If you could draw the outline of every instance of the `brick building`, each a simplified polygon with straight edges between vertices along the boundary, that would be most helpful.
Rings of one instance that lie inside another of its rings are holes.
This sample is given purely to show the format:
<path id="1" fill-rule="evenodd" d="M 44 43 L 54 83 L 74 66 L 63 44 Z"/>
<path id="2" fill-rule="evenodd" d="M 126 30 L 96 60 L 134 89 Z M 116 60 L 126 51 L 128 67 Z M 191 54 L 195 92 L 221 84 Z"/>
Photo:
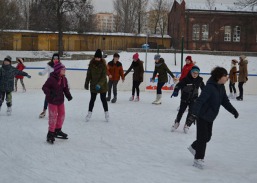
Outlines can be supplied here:
<path id="1" fill-rule="evenodd" d="M 168 33 L 172 38 L 172 46 L 176 49 L 180 49 L 182 42 L 182 37 L 184 37 L 184 48 L 188 50 L 201 50 L 224 51 L 240 51 L 257 52 L 257 12 L 237 11 L 211 10 L 206 10 L 192 9 L 186 8 L 186 4 L 184 0 L 180 4 L 175 0 L 173 4 L 172 8 L 168 16 Z"/>

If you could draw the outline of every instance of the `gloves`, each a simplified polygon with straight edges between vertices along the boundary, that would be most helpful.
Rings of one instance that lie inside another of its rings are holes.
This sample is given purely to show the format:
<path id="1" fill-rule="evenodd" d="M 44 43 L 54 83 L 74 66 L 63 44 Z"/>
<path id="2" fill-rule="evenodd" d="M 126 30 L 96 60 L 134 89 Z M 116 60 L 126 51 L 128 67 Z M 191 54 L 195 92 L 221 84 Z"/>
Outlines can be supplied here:
<path id="1" fill-rule="evenodd" d="M 98 83 L 95 87 L 96 91 L 98 91 L 102 88 L 101 87 Z"/>
<path id="2" fill-rule="evenodd" d="M 87 91 L 89 89 L 89 85 L 86 83 L 85 83 L 84 87 Z"/>
<path id="3" fill-rule="evenodd" d="M 31 78 L 31 76 L 29 75 L 25 76 L 28 78 Z"/>
<path id="4" fill-rule="evenodd" d="M 42 76 L 44 74 L 41 72 L 39 72 L 38 75 Z"/>
<path id="5" fill-rule="evenodd" d="M 70 101 L 74 98 L 72 96 L 68 96 L 70 97 L 67 97 L 68 101 Z"/>
<path id="6" fill-rule="evenodd" d="M 195 123 L 197 119 L 197 116 L 193 114 L 189 114 L 189 116 L 187 118 L 187 122 L 185 122 L 189 125 L 187 126 L 191 126 L 192 123 L 196 124 Z"/>
<path id="7" fill-rule="evenodd" d="M 154 83 L 155 81 L 156 80 L 151 78 L 151 82 Z"/>
<path id="8" fill-rule="evenodd" d="M 172 96 L 171 94 L 171 99 L 173 96 L 176 97 L 178 96 L 178 91 L 176 90 L 174 90 Z"/>
<path id="9" fill-rule="evenodd" d="M 239 117 L 239 113 L 236 111 L 233 113 L 235 118 L 238 118 Z"/>

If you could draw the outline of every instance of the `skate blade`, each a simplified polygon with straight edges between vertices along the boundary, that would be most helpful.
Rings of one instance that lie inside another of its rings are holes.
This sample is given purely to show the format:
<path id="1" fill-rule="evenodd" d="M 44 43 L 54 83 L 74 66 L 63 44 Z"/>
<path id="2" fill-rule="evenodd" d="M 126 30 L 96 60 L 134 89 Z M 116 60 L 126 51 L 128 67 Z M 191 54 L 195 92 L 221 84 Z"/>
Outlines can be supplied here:
<path id="1" fill-rule="evenodd" d="M 68 137 L 65 137 L 57 136 L 54 138 L 63 139 L 68 139 Z"/>

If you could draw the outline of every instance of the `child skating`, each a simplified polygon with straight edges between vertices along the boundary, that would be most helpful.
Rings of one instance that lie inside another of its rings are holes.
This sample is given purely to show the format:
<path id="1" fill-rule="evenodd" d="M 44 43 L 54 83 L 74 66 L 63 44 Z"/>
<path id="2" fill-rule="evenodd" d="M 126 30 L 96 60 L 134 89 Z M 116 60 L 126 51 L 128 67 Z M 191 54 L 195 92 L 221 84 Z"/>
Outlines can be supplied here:
<path id="1" fill-rule="evenodd" d="M 27 92 L 26 91 L 25 85 L 23 80 L 24 76 L 18 75 L 16 75 L 15 78 L 15 87 L 14 91 L 17 92 L 17 84 L 19 79 L 20 81 L 20 82 L 23 88 L 23 92 Z M 16 67 L 18 70 L 23 71 L 25 69 L 24 60 L 23 58 L 18 58 L 17 61 L 18 63 Z"/>
<path id="2" fill-rule="evenodd" d="M 235 99 L 237 95 L 236 92 L 235 84 L 237 81 L 237 68 L 236 64 L 239 62 L 237 60 L 233 59 L 231 62 L 231 68 L 229 74 L 229 88 L 230 92 L 229 97 L 231 99 Z"/>

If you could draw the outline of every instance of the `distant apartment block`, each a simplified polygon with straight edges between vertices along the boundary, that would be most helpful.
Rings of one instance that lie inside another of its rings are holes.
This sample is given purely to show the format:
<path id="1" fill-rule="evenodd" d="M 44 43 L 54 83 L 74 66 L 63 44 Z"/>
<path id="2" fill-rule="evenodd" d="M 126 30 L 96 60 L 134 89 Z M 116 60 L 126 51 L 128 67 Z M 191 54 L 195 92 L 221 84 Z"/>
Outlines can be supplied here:
<path id="1" fill-rule="evenodd" d="M 95 16 L 97 23 L 96 27 L 98 32 L 114 32 L 115 28 L 115 26 L 114 21 L 115 17 L 113 13 L 99 13 L 95 14 Z"/>

